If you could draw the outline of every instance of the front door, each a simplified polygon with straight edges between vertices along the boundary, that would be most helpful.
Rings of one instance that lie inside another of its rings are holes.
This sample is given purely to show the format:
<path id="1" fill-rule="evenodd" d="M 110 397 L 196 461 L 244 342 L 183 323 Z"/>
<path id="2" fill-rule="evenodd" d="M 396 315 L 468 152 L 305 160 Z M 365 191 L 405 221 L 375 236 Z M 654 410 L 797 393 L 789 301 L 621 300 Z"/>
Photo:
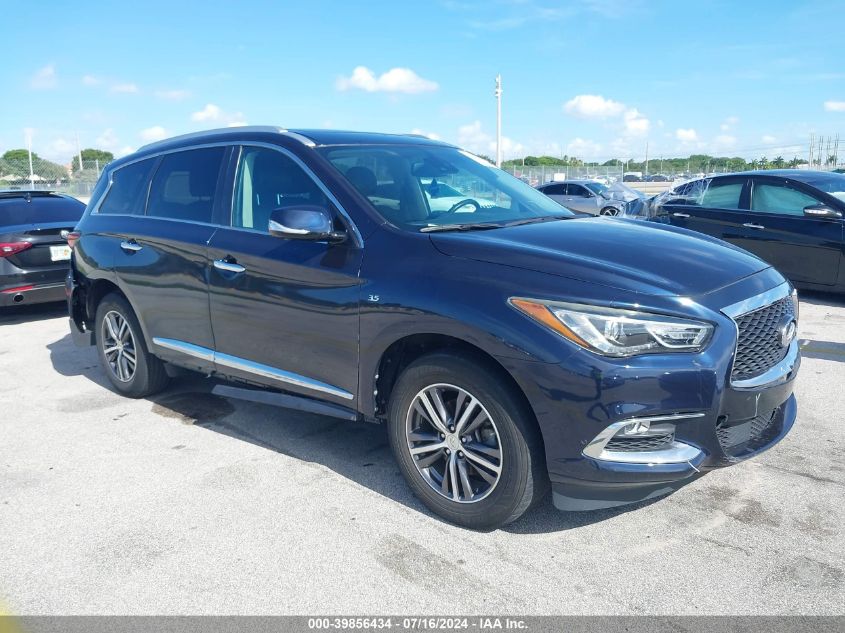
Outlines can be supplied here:
<path id="1" fill-rule="evenodd" d="M 597 215 L 599 211 L 595 195 L 582 185 L 574 183 L 567 183 L 566 195 L 563 204 L 570 209 Z"/>
<path id="2" fill-rule="evenodd" d="M 837 283 L 840 260 L 842 256 L 843 223 L 841 219 L 809 217 L 804 214 L 804 207 L 826 203 L 810 193 L 780 179 L 758 177 L 753 180 L 749 216 L 754 229 L 745 247 L 770 263 L 793 282 L 832 285 Z"/>
<path id="3" fill-rule="evenodd" d="M 248 146 L 242 147 L 236 173 L 230 227 L 218 229 L 209 243 L 209 276 L 211 320 L 215 342 L 215 363 L 220 373 L 353 407 L 358 388 L 359 282 L 362 248 L 350 232 L 347 241 L 335 244 L 273 237 L 267 230 L 272 210 L 304 203 L 333 209 L 325 190 L 305 168 L 303 164 L 285 150 Z M 336 213 L 338 229 L 349 229 Z"/>

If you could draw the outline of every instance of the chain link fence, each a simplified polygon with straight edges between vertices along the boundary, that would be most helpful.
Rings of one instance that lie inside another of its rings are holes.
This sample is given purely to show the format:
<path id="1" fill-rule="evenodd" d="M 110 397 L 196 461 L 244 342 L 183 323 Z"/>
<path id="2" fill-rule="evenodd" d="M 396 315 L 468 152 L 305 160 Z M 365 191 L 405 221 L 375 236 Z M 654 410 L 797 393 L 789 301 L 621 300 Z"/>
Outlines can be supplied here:
<path id="1" fill-rule="evenodd" d="M 89 161 L 82 161 L 82 169 L 79 169 L 79 161 L 75 160 L 71 165 L 62 165 L 34 156 L 31 165 L 29 159 L 0 159 L 0 190 L 46 190 L 62 192 L 81 198 L 89 197 L 106 163 L 97 160 Z"/>
<path id="2" fill-rule="evenodd" d="M 600 166 L 562 166 L 546 165 L 534 166 L 506 165 L 503 169 L 533 186 L 551 181 L 573 180 L 578 179 L 592 180 L 608 184 L 623 180 L 623 168 L 619 166 L 604 167 Z"/>

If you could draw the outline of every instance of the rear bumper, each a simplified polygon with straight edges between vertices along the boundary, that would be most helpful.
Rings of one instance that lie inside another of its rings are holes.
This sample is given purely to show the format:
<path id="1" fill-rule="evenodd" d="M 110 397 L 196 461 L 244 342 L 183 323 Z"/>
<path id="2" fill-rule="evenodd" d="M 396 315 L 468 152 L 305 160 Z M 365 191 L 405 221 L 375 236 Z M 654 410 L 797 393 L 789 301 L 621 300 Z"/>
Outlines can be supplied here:
<path id="1" fill-rule="evenodd" d="M 62 283 L 54 283 L 33 285 L 17 282 L 15 285 L 0 285 L 0 307 L 41 303 L 56 302 L 65 300 L 65 285 Z"/>

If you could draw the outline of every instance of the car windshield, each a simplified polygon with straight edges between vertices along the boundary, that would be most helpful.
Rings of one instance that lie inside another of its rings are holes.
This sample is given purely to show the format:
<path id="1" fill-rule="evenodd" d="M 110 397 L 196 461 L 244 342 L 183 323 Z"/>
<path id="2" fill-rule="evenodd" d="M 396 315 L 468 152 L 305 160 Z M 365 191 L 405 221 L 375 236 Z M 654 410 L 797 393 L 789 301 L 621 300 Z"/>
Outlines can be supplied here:
<path id="1" fill-rule="evenodd" d="M 831 174 L 828 176 L 822 176 L 817 179 L 807 180 L 808 184 L 841 200 L 845 201 L 845 175 Z"/>
<path id="2" fill-rule="evenodd" d="M 608 191 L 608 187 L 602 183 L 596 182 L 587 182 L 589 183 L 584 183 L 586 187 L 592 191 L 595 194 L 605 197 L 608 197 L 605 195 Z"/>
<path id="3" fill-rule="evenodd" d="M 490 165 L 485 161 L 456 147 L 417 145 L 367 145 L 324 147 L 320 151 L 372 205 L 379 214 L 396 226 L 417 231 L 482 229 L 518 223 L 574 217 L 571 212 L 522 181 Z"/>

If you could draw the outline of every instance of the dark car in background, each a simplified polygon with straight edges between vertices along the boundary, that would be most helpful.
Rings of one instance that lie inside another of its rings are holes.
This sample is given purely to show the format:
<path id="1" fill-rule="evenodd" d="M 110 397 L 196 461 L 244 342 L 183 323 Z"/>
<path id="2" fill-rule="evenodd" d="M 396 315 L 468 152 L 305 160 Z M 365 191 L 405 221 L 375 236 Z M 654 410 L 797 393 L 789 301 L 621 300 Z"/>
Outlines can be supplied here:
<path id="1" fill-rule="evenodd" d="M 759 259 L 718 240 L 656 224 L 576 216 L 526 184 L 456 146 L 417 137 L 336 131 L 246 127 L 194 134 L 158 142 L 107 165 L 77 230 L 67 285 L 72 334 L 77 342 L 96 345 L 103 369 L 115 390 L 129 397 L 144 397 L 163 390 L 174 367 L 197 371 L 271 395 L 282 391 L 303 410 L 386 425 L 391 449 L 411 489 L 433 512 L 464 526 L 487 530 L 515 520 L 552 489 L 557 508 L 579 510 L 621 505 L 669 493 L 710 470 L 738 462 L 774 445 L 789 432 L 797 416 L 793 384 L 799 368 L 796 294 L 781 274 Z M 448 207 L 431 204 L 434 180 L 449 188 Z"/>
<path id="2" fill-rule="evenodd" d="M 12 191 L 0 191 L 0 307 L 27 303 L 38 303 L 65 300 L 65 282 L 71 251 L 65 236 L 73 229 L 85 210 L 85 205 L 77 199 L 53 192 L 16 190 Z"/>
<path id="3" fill-rule="evenodd" d="M 845 175 L 828 172 L 801 170 L 767 170 L 716 176 L 683 184 L 654 202 L 648 214 L 652 220 L 704 233 L 724 240 L 751 252 L 772 265 L 799 287 L 826 291 L 845 292 Z"/>

